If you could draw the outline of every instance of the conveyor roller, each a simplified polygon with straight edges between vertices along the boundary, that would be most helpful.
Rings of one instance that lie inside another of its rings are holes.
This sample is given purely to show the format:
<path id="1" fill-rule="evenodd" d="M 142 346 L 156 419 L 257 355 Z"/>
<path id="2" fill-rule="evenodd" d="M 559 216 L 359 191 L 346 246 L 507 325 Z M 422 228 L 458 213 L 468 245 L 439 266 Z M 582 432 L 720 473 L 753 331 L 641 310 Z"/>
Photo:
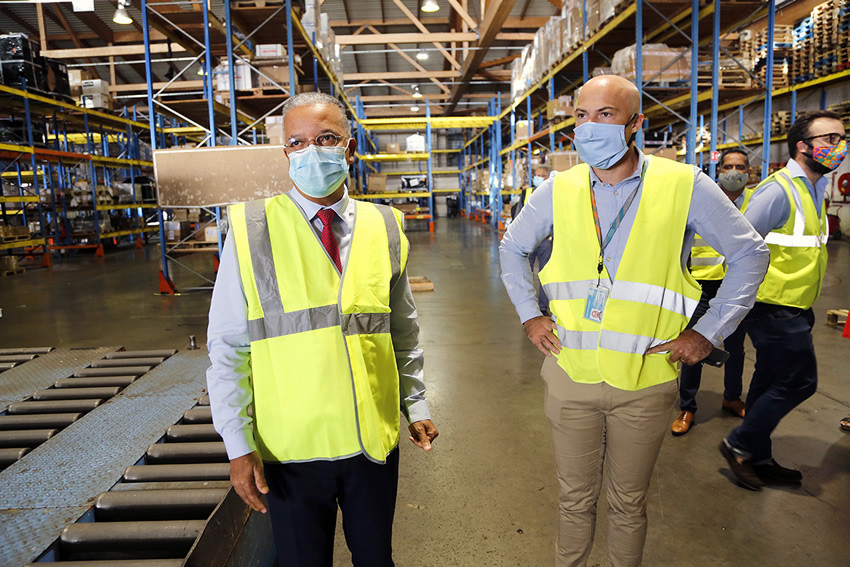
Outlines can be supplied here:
<path id="1" fill-rule="evenodd" d="M 60 400 L 97 399 L 108 399 L 118 394 L 122 388 L 117 385 L 112 387 L 85 387 L 63 388 L 53 388 L 36 391 L 31 398 L 37 401 Z"/>
<path id="2" fill-rule="evenodd" d="M 0 448 L 32 448 L 37 446 L 46 441 L 58 431 L 57 429 L 32 429 L 30 430 L 18 430 L 0 431 Z"/>
<path id="3" fill-rule="evenodd" d="M 173 443 L 159 443 L 151 445 L 146 452 L 147 461 L 153 464 L 185 464 L 203 462 L 228 462 L 227 455 L 223 441 L 213 442 Z"/>
<path id="4" fill-rule="evenodd" d="M 61 429 L 69 425 L 81 417 L 83 413 L 53 413 L 49 414 L 19 415 L 0 415 L 0 431 L 28 429 L 51 428 Z"/>
<path id="5" fill-rule="evenodd" d="M 100 494 L 95 501 L 95 513 L 97 521 L 186 520 L 207 518 L 227 493 L 228 489 L 189 489 L 179 490 L 166 489 L 158 490 L 112 491 Z"/>
<path id="6" fill-rule="evenodd" d="M 13 415 L 31 414 L 52 413 L 87 412 L 93 410 L 102 403 L 102 399 L 80 399 L 76 400 L 27 401 L 11 403 L 7 409 L 8 414 Z"/>

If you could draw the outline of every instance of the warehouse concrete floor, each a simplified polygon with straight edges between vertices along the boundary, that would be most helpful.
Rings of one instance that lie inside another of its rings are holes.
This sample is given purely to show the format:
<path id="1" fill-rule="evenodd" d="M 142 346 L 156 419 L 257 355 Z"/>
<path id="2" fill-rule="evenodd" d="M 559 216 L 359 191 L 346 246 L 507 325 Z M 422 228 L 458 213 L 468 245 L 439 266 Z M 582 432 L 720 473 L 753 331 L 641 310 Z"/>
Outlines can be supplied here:
<path id="1" fill-rule="evenodd" d="M 538 371 L 543 357 L 527 340 L 499 279 L 498 238 L 489 228 L 463 220 L 438 220 L 435 236 L 412 224 L 407 232 L 412 243 L 410 274 L 430 277 L 437 290 L 416 295 L 426 359 L 426 376 L 434 419 L 442 434 L 428 455 L 403 442 L 395 537 L 395 561 L 400 567 L 499 566 L 545 566 L 553 563 L 557 515 L 557 489 L 548 424 L 542 410 L 543 390 Z M 774 434 L 775 456 L 780 463 L 802 469 L 805 478 L 800 488 L 768 488 L 756 494 L 737 487 L 715 446 L 736 425 L 736 418 L 720 413 L 721 371 L 705 369 L 696 426 L 686 437 L 665 439 L 648 500 L 650 525 L 644 564 L 648 566 L 850 565 L 850 531 L 846 512 L 850 509 L 850 434 L 839 431 L 838 420 L 850 412 L 850 384 L 847 367 L 849 341 L 825 324 L 825 310 L 850 306 L 850 245 L 846 242 L 830 242 L 830 261 L 823 295 L 816 305 L 817 322 L 814 334 L 820 369 L 819 392 L 785 419 Z M 202 292 L 173 297 L 155 295 L 159 257 L 155 246 L 143 250 L 111 251 L 104 260 L 85 255 L 56 260 L 51 271 L 32 270 L 22 275 L 0 279 L 0 346 L 89 346 L 122 344 L 128 348 L 185 348 L 190 334 L 204 345 L 209 293 Z M 605 565 L 605 507 L 603 497 L 591 565 Z M 185 271 L 174 269 L 175 283 L 180 287 L 196 286 L 200 280 Z M 195 271 L 211 274 L 211 259 L 206 256 L 186 259 Z M 340 533 L 337 565 L 351 564 Z M 745 387 L 754 360 L 750 348 L 745 375 Z"/>

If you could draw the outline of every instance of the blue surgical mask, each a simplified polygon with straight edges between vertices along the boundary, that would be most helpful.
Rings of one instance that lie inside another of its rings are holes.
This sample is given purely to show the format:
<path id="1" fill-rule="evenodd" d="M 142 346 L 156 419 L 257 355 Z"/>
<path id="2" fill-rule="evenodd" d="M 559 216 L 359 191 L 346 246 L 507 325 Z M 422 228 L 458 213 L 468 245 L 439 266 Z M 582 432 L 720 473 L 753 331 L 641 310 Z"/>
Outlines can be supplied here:
<path id="1" fill-rule="evenodd" d="M 634 115 L 625 125 L 591 122 L 586 122 L 574 129 L 574 142 L 581 160 L 593 167 L 600 169 L 608 169 L 614 166 L 629 150 L 631 139 L 627 140 L 625 134 L 626 129 L 638 115 Z"/>
<path id="2" fill-rule="evenodd" d="M 347 175 L 349 167 L 346 157 L 346 146 L 337 146 L 325 147 L 310 145 L 305 149 L 289 154 L 289 175 L 294 184 L 306 195 L 317 198 L 322 198 L 331 194 L 336 190 Z"/>
<path id="3" fill-rule="evenodd" d="M 532 184 L 535 188 L 540 186 L 545 180 L 545 178 L 541 176 L 534 176 L 532 180 Z"/>

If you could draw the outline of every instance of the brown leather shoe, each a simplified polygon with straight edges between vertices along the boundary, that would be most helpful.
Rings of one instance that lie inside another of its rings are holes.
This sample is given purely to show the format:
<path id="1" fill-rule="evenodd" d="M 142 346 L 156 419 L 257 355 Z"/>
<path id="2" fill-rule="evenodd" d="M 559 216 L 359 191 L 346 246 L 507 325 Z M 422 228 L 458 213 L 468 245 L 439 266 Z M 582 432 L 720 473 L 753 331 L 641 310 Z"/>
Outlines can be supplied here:
<path id="1" fill-rule="evenodd" d="M 695 415 L 693 412 L 687 411 L 681 411 L 677 418 L 673 422 L 671 429 L 674 436 L 680 436 L 686 434 L 691 428 Z"/>
<path id="2" fill-rule="evenodd" d="M 733 401 L 729 401 L 724 398 L 722 401 L 722 410 L 728 412 L 737 416 L 741 418 L 745 418 L 745 402 L 739 399 Z"/>

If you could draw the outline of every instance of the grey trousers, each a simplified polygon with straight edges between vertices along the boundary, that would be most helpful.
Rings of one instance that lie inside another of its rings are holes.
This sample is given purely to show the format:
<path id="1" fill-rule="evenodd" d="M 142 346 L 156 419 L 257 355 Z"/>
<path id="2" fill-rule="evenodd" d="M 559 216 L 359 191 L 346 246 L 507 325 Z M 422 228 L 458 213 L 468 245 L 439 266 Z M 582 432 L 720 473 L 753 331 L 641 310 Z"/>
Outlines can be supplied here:
<path id="1" fill-rule="evenodd" d="M 585 384 L 574 382 L 557 363 L 555 357 L 547 357 L 541 371 L 546 387 L 545 411 L 552 428 L 555 462 L 560 485 L 559 528 L 556 555 L 556 567 L 582 567 L 586 565 L 593 544 L 597 507 L 604 472 L 608 505 L 607 552 L 609 564 L 613 567 L 635 567 L 641 564 L 647 528 L 646 503 L 652 472 L 668 427 L 672 408 L 678 399 L 678 386 L 676 380 L 637 391 L 618 390 L 605 383 Z"/>

